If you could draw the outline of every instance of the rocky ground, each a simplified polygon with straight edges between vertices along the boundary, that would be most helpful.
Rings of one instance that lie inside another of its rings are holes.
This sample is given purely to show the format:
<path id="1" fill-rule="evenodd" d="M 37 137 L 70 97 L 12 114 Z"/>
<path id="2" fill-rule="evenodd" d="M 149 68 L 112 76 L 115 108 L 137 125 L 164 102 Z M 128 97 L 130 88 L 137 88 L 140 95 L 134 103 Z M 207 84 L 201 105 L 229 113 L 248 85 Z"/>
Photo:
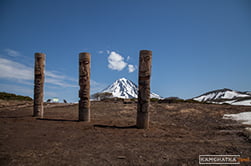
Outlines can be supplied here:
<path id="1" fill-rule="evenodd" d="M 88 165 L 132 165 L 147 166 L 145 165 L 190 166 L 199 165 L 199 155 L 239 155 L 243 158 L 251 157 L 251 142 L 249 137 L 244 128 L 248 126 L 241 125 L 235 121 L 222 119 L 224 114 L 230 114 L 242 112 L 251 111 L 251 107 L 239 106 L 183 103 L 176 104 L 156 103 L 152 103 L 150 117 L 150 129 L 144 130 L 135 128 L 136 112 L 136 104 L 125 104 L 122 102 L 92 102 L 91 106 L 92 118 L 91 123 L 82 122 L 78 122 L 78 104 L 46 104 L 44 118 L 42 119 L 32 117 L 32 102 L 10 102 L 0 101 L 0 165 L 11 165 L 15 166 L 24 165 L 44 165 L 48 166 L 63 165 L 81 166 Z M 242 162 L 241 165 L 251 165 L 251 162 Z"/>

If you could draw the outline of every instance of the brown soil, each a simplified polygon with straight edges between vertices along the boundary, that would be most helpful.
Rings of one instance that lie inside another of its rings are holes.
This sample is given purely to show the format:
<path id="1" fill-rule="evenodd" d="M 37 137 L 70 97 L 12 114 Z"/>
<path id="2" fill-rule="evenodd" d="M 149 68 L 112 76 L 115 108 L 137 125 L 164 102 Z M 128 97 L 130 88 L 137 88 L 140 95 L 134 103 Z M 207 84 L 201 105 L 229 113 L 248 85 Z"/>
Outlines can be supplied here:
<path id="1" fill-rule="evenodd" d="M 251 157 L 251 142 L 244 130 L 243 126 L 234 121 L 221 119 L 225 113 L 237 113 L 247 111 L 251 111 L 251 107 L 237 106 L 197 104 L 182 103 L 178 104 L 152 103 L 151 107 L 150 122 L 150 129 L 144 130 L 135 128 L 136 110 L 136 104 L 124 104 L 121 102 L 92 102 L 91 108 L 92 116 L 92 123 L 78 122 L 78 105 L 62 104 L 47 104 L 45 107 L 45 114 L 44 119 L 41 119 L 32 117 L 32 103 L 25 103 L 7 104 L 1 101 L 0 108 L 0 165 L 11 165 L 15 166 L 24 165 L 44 165 L 48 166 L 63 165 L 81 166 L 90 165 L 143 165 L 141 166 L 151 165 L 190 166 L 199 165 L 199 155 L 239 155 L 243 158 Z M 240 165 L 251 165 L 251 162 L 245 162 Z"/>

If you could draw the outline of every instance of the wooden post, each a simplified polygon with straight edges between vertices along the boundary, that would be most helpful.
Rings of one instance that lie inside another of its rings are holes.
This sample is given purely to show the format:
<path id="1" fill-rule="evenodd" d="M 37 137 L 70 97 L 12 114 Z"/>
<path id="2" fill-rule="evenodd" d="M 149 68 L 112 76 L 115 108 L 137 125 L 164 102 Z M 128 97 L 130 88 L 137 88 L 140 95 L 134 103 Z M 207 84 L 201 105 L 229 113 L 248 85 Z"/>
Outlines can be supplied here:
<path id="1" fill-rule="evenodd" d="M 136 124 L 137 128 L 142 129 L 147 129 L 149 126 L 149 115 L 150 95 L 150 79 L 151 73 L 152 55 L 152 51 L 146 50 L 141 50 L 140 52 L 139 63 L 139 67 L 138 86 L 138 97 L 137 116 L 137 122 Z"/>
<path id="2" fill-rule="evenodd" d="M 90 122 L 90 61 L 91 55 L 88 53 L 84 52 L 79 54 L 79 87 L 80 85 L 79 96 L 80 100 L 79 101 L 79 121 L 85 121 Z"/>
<path id="3" fill-rule="evenodd" d="M 43 94 L 44 88 L 44 75 L 45 61 L 45 57 L 46 55 L 42 53 L 35 53 L 35 58 L 34 75 L 34 101 L 33 116 L 36 117 L 41 116 L 39 117 L 43 118 L 44 109 L 43 108 L 43 102 L 44 92 Z"/>

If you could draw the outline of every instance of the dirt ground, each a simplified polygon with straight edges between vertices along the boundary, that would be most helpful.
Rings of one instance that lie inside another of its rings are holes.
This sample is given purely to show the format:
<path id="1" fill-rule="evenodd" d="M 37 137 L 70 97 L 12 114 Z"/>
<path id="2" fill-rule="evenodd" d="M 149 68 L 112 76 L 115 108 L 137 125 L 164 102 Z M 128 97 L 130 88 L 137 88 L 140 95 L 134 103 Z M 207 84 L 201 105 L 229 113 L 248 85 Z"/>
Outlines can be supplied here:
<path id="1" fill-rule="evenodd" d="M 127 165 L 146 166 L 151 165 L 156 166 L 160 165 L 173 166 L 192 166 L 199 165 L 199 155 L 239 155 L 243 158 L 251 157 L 251 142 L 244 130 L 245 126 L 241 125 L 234 121 L 221 119 L 225 113 L 235 113 L 251 111 L 251 107 L 222 105 L 181 103 L 179 104 L 151 103 L 150 122 L 150 129 L 144 130 L 135 128 L 136 112 L 137 104 L 125 104 L 122 102 L 92 102 L 91 107 L 91 123 L 78 122 L 78 104 L 46 104 L 44 118 L 42 119 L 32 117 L 32 103 L 13 102 L 5 103 L 0 100 L 0 165 L 23 166 L 43 165 L 50 166 L 61 165 L 70 166 L 101 166 L 112 165 L 116 166 Z M 251 162 L 244 162 L 240 165 L 251 165 Z"/>

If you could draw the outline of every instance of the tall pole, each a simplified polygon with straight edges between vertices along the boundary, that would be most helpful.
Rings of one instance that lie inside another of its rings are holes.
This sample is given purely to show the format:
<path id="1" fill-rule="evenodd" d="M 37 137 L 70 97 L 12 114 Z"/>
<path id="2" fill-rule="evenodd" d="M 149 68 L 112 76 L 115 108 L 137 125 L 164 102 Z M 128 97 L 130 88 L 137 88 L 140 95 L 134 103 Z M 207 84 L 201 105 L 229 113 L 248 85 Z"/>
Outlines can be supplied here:
<path id="1" fill-rule="evenodd" d="M 84 52 L 79 54 L 79 87 L 80 85 L 79 96 L 80 100 L 79 101 L 79 121 L 85 121 L 90 122 L 90 63 L 91 55 L 88 53 Z"/>
<path id="2" fill-rule="evenodd" d="M 142 50 L 140 51 L 139 62 L 139 67 L 138 86 L 138 96 L 137 115 L 137 120 L 136 124 L 137 128 L 142 129 L 147 129 L 149 126 L 149 116 L 150 96 L 150 79 L 151 75 L 152 55 L 152 51 L 146 50 Z"/>
<path id="3" fill-rule="evenodd" d="M 34 75 L 34 101 L 33 116 L 36 117 L 41 116 L 39 117 L 43 118 L 44 109 L 43 106 L 43 102 L 44 92 L 43 94 L 44 88 L 44 75 L 45 61 L 45 57 L 46 55 L 42 53 L 35 53 L 35 58 Z"/>

